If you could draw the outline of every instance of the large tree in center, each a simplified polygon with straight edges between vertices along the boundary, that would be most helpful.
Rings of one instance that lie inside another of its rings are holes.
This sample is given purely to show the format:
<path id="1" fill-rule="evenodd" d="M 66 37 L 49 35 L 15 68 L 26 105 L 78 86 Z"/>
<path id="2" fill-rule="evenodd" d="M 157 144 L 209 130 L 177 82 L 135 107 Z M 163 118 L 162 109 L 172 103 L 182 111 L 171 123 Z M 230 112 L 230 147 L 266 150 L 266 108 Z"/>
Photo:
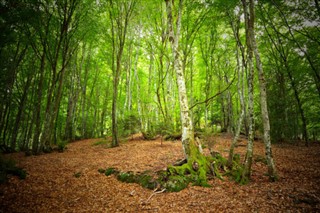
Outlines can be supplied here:
<path id="1" fill-rule="evenodd" d="M 181 19 L 183 4 L 183 0 L 179 0 L 178 10 L 178 14 L 176 14 L 176 21 L 175 19 L 176 26 L 173 25 L 173 0 L 165 0 L 166 4 L 167 14 L 169 40 L 171 44 L 172 48 L 172 58 L 174 70 L 176 74 L 176 78 L 178 87 L 179 98 L 181 119 L 182 140 L 182 144 L 184 153 L 187 160 L 187 164 L 181 166 L 181 168 L 176 168 L 177 170 L 181 169 L 179 173 L 184 173 L 187 169 L 189 173 L 193 173 L 197 176 L 197 180 L 198 184 L 203 185 L 207 183 L 206 175 L 209 169 L 205 156 L 201 153 L 198 147 L 194 137 L 194 133 L 193 126 L 188 103 L 185 79 L 181 63 L 180 55 L 179 50 L 179 40 L 181 25 Z"/>
<path id="2" fill-rule="evenodd" d="M 182 130 L 182 142 L 186 158 L 190 157 L 191 152 L 190 147 L 194 141 L 194 135 L 192 122 L 189 109 L 185 80 L 181 62 L 180 58 L 179 47 L 179 40 L 181 25 L 181 16 L 182 10 L 183 0 L 179 0 L 179 7 L 176 24 L 176 30 L 174 30 L 173 23 L 173 15 L 172 10 L 173 0 L 166 0 L 167 13 L 168 19 L 168 26 L 169 40 L 172 46 L 172 57 L 174 69 L 176 76 L 178 88 L 181 118 Z"/>

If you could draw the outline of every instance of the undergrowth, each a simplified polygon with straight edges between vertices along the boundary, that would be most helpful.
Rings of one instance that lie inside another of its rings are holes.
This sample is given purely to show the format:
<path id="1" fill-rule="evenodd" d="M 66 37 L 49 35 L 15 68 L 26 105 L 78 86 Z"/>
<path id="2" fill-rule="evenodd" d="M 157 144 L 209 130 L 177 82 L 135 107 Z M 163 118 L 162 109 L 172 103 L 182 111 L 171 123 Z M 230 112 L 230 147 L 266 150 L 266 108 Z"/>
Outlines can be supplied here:
<path id="1" fill-rule="evenodd" d="M 27 175 L 27 172 L 23 169 L 19 167 L 16 166 L 16 162 L 14 160 L 10 159 L 4 159 L 1 155 L 0 157 L 0 183 L 4 183 L 7 182 L 9 174 L 10 175 L 11 175 L 19 177 L 21 179 L 25 179 Z"/>

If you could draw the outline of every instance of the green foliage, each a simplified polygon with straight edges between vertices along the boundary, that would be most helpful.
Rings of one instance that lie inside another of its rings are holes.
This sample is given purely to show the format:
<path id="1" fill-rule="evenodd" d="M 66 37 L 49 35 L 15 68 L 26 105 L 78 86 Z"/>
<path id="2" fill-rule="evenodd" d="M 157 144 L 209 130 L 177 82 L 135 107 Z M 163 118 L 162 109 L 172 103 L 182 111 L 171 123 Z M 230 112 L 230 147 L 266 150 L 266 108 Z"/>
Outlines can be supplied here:
<path id="1" fill-rule="evenodd" d="M 125 136 L 139 132 L 141 128 L 141 123 L 137 115 L 133 114 L 127 114 L 129 115 L 125 115 L 125 117 L 120 121 L 120 125 L 121 131 L 120 135 Z"/>
<path id="2" fill-rule="evenodd" d="M 13 175 L 18 177 L 21 179 L 25 179 L 27 175 L 27 173 L 24 169 L 17 167 L 15 161 L 11 159 L 4 159 L 1 155 L 0 157 L 0 183 L 4 183 L 7 181 L 8 177 L 8 175 Z"/>
<path id="3" fill-rule="evenodd" d="M 143 131 L 142 130 L 142 134 L 145 140 L 154 140 L 156 138 L 156 134 L 155 131 L 149 130 L 151 131 L 145 131 L 147 132 Z"/>
<path id="4" fill-rule="evenodd" d="M 174 128 L 172 122 L 167 123 L 163 122 L 159 122 L 154 125 L 154 131 L 158 134 L 164 136 L 162 135 L 167 135 L 172 133 L 173 131 L 174 133 Z"/>
<path id="5" fill-rule="evenodd" d="M 68 145 L 67 141 L 63 140 L 59 140 L 61 141 L 58 141 L 57 148 L 58 152 L 62 152 L 61 153 L 65 151 L 67 148 L 67 143 Z"/>
<path id="6" fill-rule="evenodd" d="M 238 183 L 242 185 L 247 184 L 249 180 L 247 178 L 243 178 L 243 175 L 244 167 L 240 162 L 240 156 L 239 154 L 235 154 L 233 157 L 232 167 L 231 170 L 226 173 L 231 179 Z"/>
<path id="7" fill-rule="evenodd" d="M 181 138 L 181 133 L 179 132 L 172 132 L 174 133 L 164 135 L 163 139 L 167 141 L 171 141 L 180 140 Z"/>

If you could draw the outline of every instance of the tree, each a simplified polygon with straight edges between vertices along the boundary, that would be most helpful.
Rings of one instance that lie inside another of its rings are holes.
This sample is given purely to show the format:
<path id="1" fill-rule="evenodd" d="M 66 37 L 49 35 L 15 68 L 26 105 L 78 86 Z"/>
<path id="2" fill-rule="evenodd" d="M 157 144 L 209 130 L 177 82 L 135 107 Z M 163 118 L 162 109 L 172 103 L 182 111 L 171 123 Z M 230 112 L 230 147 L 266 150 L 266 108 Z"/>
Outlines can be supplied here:
<path id="1" fill-rule="evenodd" d="M 244 13 L 245 21 L 246 43 L 247 49 L 247 65 L 248 73 L 247 77 L 248 87 L 248 106 L 249 126 L 248 141 L 247 150 L 245 158 L 244 169 L 243 168 L 242 178 L 241 182 L 247 182 L 251 175 L 251 169 L 253 154 L 254 129 L 254 74 L 253 53 L 254 19 L 254 13 L 253 9 L 252 0 L 249 1 L 249 8 L 247 0 L 242 0 L 243 9 Z"/>
<path id="2" fill-rule="evenodd" d="M 178 88 L 180 108 L 182 139 L 181 137 L 184 154 L 187 160 L 187 165 L 188 169 L 197 172 L 198 176 L 198 184 L 203 185 L 207 185 L 207 177 L 208 167 L 205 156 L 201 153 L 199 148 L 196 143 L 194 136 L 193 126 L 189 107 L 184 75 L 181 63 L 179 48 L 179 40 L 181 25 L 181 18 L 183 6 L 183 0 L 179 0 L 178 13 L 176 19 L 176 25 L 174 31 L 173 20 L 173 14 L 172 10 L 173 0 L 166 0 L 166 5 L 168 21 L 168 27 L 169 41 L 171 42 L 172 50 L 172 57 L 174 70 L 176 74 Z"/>
<path id="3" fill-rule="evenodd" d="M 136 4 L 136 0 L 124 1 L 115 1 L 109 0 L 109 16 L 111 24 L 112 56 L 113 87 L 112 110 L 112 146 L 119 146 L 118 131 L 118 124 L 117 113 L 118 105 L 117 107 L 118 93 L 118 88 L 122 62 L 123 53 L 125 45 L 128 27 L 130 20 Z"/>

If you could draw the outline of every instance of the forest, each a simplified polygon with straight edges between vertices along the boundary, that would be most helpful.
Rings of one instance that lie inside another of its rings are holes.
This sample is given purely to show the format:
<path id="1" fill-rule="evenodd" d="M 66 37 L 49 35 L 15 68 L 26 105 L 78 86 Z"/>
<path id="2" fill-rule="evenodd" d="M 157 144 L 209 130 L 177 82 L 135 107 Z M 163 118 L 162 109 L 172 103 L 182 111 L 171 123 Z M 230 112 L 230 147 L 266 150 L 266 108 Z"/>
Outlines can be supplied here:
<path id="1" fill-rule="evenodd" d="M 2 0 L 0 4 L 0 186 L 0 212 L 106 212 L 110 211 L 139 212 L 144 211 L 175 212 L 232 211 L 243 212 L 288 211 L 316 212 L 320 210 L 320 7 L 319 0 L 79 0 Z"/>

